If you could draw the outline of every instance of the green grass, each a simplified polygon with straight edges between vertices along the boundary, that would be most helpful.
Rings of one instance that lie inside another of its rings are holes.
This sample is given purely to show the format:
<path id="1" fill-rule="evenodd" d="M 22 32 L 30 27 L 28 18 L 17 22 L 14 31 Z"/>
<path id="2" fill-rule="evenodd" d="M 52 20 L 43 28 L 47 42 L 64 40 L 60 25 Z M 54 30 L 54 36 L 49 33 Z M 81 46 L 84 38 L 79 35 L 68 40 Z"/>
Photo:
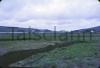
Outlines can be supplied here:
<path id="1" fill-rule="evenodd" d="M 77 58 L 90 56 L 94 56 L 95 52 L 96 54 L 96 50 L 95 46 L 91 46 L 91 44 L 87 43 L 79 43 L 81 44 L 76 44 L 68 47 L 58 48 L 46 54 L 48 59 L 50 60 L 54 59 L 52 60 L 59 59 L 59 57 L 62 58 L 60 57 L 73 58 L 77 57 Z"/>
<path id="2" fill-rule="evenodd" d="M 86 43 L 80 43 L 71 45 L 67 47 L 57 48 L 51 51 L 43 53 L 40 53 L 36 55 L 32 55 L 32 56 L 28 58 L 23 60 L 24 61 L 20 61 L 16 63 L 11 65 L 15 65 L 16 67 L 17 63 L 19 63 L 21 64 L 19 65 L 20 67 L 22 63 L 23 64 L 26 66 L 28 66 L 26 65 L 30 66 L 30 61 L 31 63 L 31 65 L 34 67 L 40 67 L 41 68 L 42 65 L 47 64 L 55 65 L 57 62 L 62 61 L 63 62 L 64 61 L 68 61 L 68 60 L 72 62 L 73 61 L 77 58 L 79 59 L 77 60 L 81 59 L 83 61 L 82 59 L 86 57 L 96 57 L 98 56 L 94 54 L 98 52 L 97 51 L 95 44 L 96 46 L 96 43 L 93 44 L 90 42 Z M 37 58 L 42 56 L 45 56 L 40 59 Z M 80 60 L 79 62 L 81 62 Z"/>
<path id="3" fill-rule="evenodd" d="M 22 61 L 17 62 L 17 63 L 21 62 L 22 63 L 18 66 L 20 66 L 20 65 L 25 63 L 25 65 L 29 65 L 30 61 L 32 65 L 33 66 L 41 66 L 41 65 L 50 63 L 53 64 L 57 63 L 60 59 L 61 61 L 66 60 L 74 60 L 75 58 L 82 59 L 85 57 L 100 57 L 100 55 L 97 56 L 96 53 L 100 54 L 98 50 L 97 49 L 97 45 L 99 45 L 100 43 L 99 44 L 100 40 L 99 35 L 94 34 L 92 41 L 90 39 L 89 34 L 86 34 L 85 41 L 88 41 L 84 43 L 79 43 L 71 45 L 67 47 L 65 47 L 57 48 L 51 51 L 43 53 L 40 53 L 36 55 L 33 54 L 32 56 L 27 58 Z M 23 37 L 20 37 L 21 38 L 16 40 L 10 41 L 12 40 L 6 41 L 0 41 L 0 48 L 6 48 L 10 50 L 15 50 L 19 49 L 17 50 L 29 49 L 40 48 L 46 46 L 53 43 L 51 42 L 56 40 L 51 38 L 55 36 L 49 35 L 47 35 L 48 40 L 47 38 L 46 40 L 42 38 L 41 40 L 31 40 L 27 39 L 25 42 L 23 39 Z M 77 37 L 78 36 L 74 34 L 73 39 L 74 40 L 71 40 L 70 33 L 68 36 L 68 40 L 65 41 L 68 41 L 72 42 L 70 41 L 77 40 L 83 40 L 82 34 L 81 33 L 80 39 Z M 59 40 L 58 36 L 59 37 L 58 35 L 56 41 L 60 41 Z M 40 57 L 43 56 L 42 58 L 38 60 L 38 57 Z M 63 40 L 64 36 L 63 34 L 61 38 L 62 38 Z M 37 38 L 34 36 L 32 36 L 32 38 Z M 33 61 L 36 60 L 35 62 Z M 22 38 L 22 40 L 20 39 Z"/>

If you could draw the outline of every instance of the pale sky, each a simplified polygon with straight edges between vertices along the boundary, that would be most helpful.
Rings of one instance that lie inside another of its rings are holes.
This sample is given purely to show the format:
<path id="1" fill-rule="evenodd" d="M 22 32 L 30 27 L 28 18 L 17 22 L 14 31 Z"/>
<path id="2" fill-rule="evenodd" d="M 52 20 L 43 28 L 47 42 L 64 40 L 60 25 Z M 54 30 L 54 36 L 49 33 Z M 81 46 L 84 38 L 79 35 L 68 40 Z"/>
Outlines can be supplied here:
<path id="1" fill-rule="evenodd" d="M 98 0 L 2 0 L 2 2 L 0 4 L 0 26 L 8 26 L 23 27 L 27 27 L 31 26 L 32 28 L 47 29 L 53 30 L 54 27 L 52 26 L 57 26 L 57 30 L 66 30 L 70 31 L 71 30 L 75 30 L 80 29 L 93 27 L 98 26 L 100 26 L 100 2 L 99 4 Z"/>

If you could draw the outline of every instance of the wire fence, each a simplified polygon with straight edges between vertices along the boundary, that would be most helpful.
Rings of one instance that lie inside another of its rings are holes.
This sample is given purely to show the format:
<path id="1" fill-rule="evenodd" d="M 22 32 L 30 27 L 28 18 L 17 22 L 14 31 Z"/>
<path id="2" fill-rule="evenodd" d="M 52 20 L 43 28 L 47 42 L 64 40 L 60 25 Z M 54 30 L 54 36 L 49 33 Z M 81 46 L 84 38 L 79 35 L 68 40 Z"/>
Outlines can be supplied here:
<path id="1" fill-rule="evenodd" d="M 56 31 L 46 32 L 39 32 L 33 31 L 30 29 L 26 30 L 28 31 L 23 30 L 21 31 L 17 31 L 13 28 L 9 30 L 11 32 L 0 32 L 0 38 L 1 42 L 3 40 L 13 40 L 11 41 L 16 40 L 52 40 L 50 41 L 54 40 L 52 41 L 60 40 L 61 41 L 65 40 L 69 41 L 70 39 L 70 41 L 77 40 L 82 41 L 80 40 L 85 41 L 97 39 L 100 37 L 100 32 L 96 32 L 88 31 L 89 32 L 85 31 L 87 32 L 83 31 L 84 32 L 80 31 L 77 31 L 73 32 L 75 31 L 67 32 L 60 32 Z"/>

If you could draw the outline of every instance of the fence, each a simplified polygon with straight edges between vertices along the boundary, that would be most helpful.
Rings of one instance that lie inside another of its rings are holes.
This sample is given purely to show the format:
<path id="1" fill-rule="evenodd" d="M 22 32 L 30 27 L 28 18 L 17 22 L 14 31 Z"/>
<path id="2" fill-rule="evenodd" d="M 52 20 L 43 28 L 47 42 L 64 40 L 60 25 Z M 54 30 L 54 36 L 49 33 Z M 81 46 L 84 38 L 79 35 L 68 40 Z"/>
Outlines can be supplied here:
<path id="1" fill-rule="evenodd" d="M 35 32 L 34 30 L 34 32 L 29 28 L 27 31 L 23 30 L 19 32 L 17 31 L 13 28 L 9 31 L 11 32 L 0 32 L 0 40 L 52 40 L 56 41 L 57 40 L 61 40 L 59 41 L 65 40 L 69 41 L 70 39 L 70 41 L 77 40 L 81 41 L 82 39 L 82 41 L 93 40 L 95 38 L 99 37 L 99 32 L 95 32 L 89 31 L 88 32 L 82 31 L 84 32 L 80 31 L 77 31 L 73 32 L 75 31 L 67 32 L 59 32 L 55 30 L 56 31 L 46 32 Z"/>

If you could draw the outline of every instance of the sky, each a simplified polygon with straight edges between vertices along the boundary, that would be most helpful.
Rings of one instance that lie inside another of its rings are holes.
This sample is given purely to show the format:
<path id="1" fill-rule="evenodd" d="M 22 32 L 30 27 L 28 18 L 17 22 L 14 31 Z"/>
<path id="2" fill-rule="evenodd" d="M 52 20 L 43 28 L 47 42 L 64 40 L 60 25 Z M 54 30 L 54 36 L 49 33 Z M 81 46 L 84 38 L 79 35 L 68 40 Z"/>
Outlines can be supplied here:
<path id="1" fill-rule="evenodd" d="M 81 29 L 93 27 L 98 26 L 100 26 L 100 2 L 99 4 L 98 0 L 2 0 L 2 2 L 0 4 L 0 26 L 6 26 L 23 27 L 28 28 L 30 26 L 32 28 L 44 29 L 48 29 L 53 30 L 55 25 L 57 28 L 57 30 L 64 30 L 68 31 Z"/>

